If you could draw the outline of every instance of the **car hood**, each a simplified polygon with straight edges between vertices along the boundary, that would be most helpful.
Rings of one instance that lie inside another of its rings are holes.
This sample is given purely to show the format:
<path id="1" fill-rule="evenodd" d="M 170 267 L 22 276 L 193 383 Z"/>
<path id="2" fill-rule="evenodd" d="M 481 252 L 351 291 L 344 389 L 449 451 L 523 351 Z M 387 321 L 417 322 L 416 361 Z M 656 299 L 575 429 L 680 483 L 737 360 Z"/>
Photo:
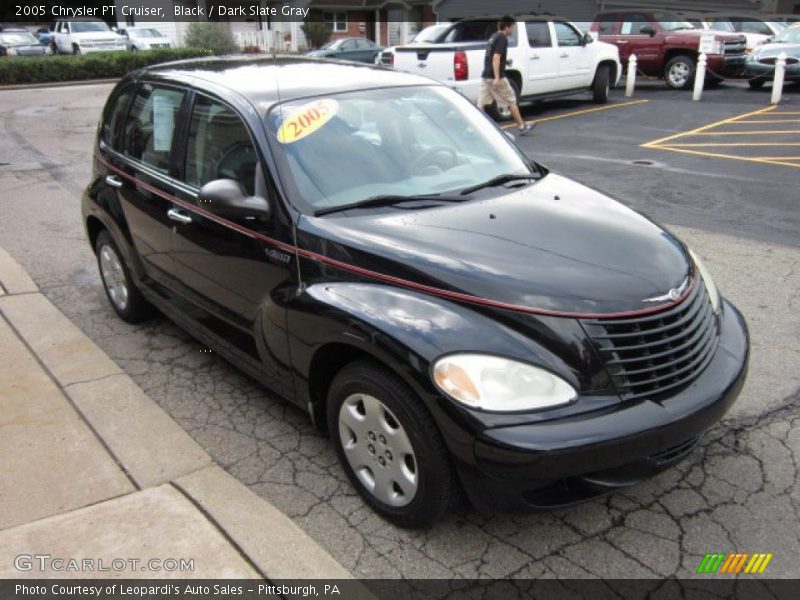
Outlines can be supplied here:
<path id="1" fill-rule="evenodd" d="M 79 40 L 98 42 L 104 42 L 109 41 L 122 42 L 124 38 L 112 32 L 106 33 L 94 31 L 96 32 L 85 32 L 70 34 Z"/>
<path id="2" fill-rule="evenodd" d="M 776 58 L 780 53 L 784 52 L 791 57 L 800 57 L 800 44 L 790 43 L 772 43 L 759 46 L 753 51 L 753 56 L 758 59 L 767 58 Z"/>
<path id="3" fill-rule="evenodd" d="M 375 212 L 351 211 L 348 216 L 302 217 L 299 230 L 301 247 L 323 256 L 320 260 L 371 278 L 458 299 L 462 297 L 495 307 L 575 316 L 612 314 L 658 308 L 660 298 L 686 281 L 691 263 L 681 242 L 643 216 L 600 193 L 552 173 L 535 184 L 492 198 L 417 210 L 389 208 Z"/>
<path id="4" fill-rule="evenodd" d="M 743 41 L 747 40 L 743 34 L 731 32 L 722 32 L 698 29 L 694 29 L 692 30 L 679 30 L 670 32 L 666 32 L 668 36 L 676 36 L 683 37 L 687 36 L 696 38 L 700 38 L 705 35 L 713 34 L 716 40 L 726 42 L 739 41 Z"/>

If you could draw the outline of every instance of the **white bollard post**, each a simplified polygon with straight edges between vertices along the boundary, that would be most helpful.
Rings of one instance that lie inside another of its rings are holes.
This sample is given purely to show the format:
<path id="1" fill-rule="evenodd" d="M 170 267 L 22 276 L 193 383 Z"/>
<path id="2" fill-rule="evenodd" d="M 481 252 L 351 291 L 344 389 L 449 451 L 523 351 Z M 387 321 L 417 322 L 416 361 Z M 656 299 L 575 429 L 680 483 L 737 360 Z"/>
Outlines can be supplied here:
<path id="1" fill-rule="evenodd" d="M 785 74 L 785 70 L 787 55 L 785 52 L 781 52 L 777 58 L 775 65 L 775 71 L 772 92 L 771 103 L 774 105 L 779 104 L 781 100 Z"/>
<path id="2" fill-rule="evenodd" d="M 700 101 L 702 97 L 706 75 L 707 57 L 705 53 L 701 53 L 699 56 L 695 76 L 693 96 L 693 101 Z"/>
<path id="3" fill-rule="evenodd" d="M 631 54 L 628 61 L 625 96 L 629 98 L 632 97 L 634 93 L 638 62 L 635 54 Z"/>

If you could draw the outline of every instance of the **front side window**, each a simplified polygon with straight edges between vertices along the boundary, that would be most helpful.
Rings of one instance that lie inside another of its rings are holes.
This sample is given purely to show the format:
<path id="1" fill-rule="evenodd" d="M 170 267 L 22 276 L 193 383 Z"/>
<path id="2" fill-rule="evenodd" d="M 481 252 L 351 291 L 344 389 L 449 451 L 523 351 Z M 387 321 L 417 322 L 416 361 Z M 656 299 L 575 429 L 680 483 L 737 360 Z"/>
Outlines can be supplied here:
<path id="1" fill-rule="evenodd" d="M 321 98 L 290 101 L 274 108 L 266 115 L 267 127 L 282 177 L 289 183 L 290 197 L 302 209 L 309 211 L 345 205 L 379 195 L 417 195 L 453 193 L 506 173 L 528 173 L 530 169 L 524 157 L 488 119 L 482 118 L 465 98 L 452 90 L 436 86 L 423 86 L 373 90 L 336 94 Z"/>
<path id="2" fill-rule="evenodd" d="M 185 95 L 183 91 L 171 88 L 163 88 L 144 83 L 137 94 L 131 107 L 126 124 L 124 153 L 131 158 L 139 160 L 165 174 L 169 172 L 170 158 L 179 110 Z"/>
<path id="3" fill-rule="evenodd" d="M 249 195 L 255 195 L 255 175 L 258 158 L 247 129 L 239 115 L 226 105 L 203 96 L 198 96 L 192 114 L 187 143 L 185 177 L 186 183 L 199 189 L 208 182 L 219 179 L 234 179 L 242 185 Z"/>
<path id="4" fill-rule="evenodd" d="M 327 12 L 323 14 L 323 19 L 327 26 L 334 32 L 347 32 L 347 16 L 345 12 Z"/>
<path id="5" fill-rule="evenodd" d="M 620 32 L 621 35 L 642 35 L 641 31 L 643 27 L 647 27 L 651 26 L 651 21 L 646 15 L 640 14 L 630 14 L 626 15 L 621 27 Z"/>
<path id="6" fill-rule="evenodd" d="M 76 21 L 71 23 L 71 29 L 73 33 L 102 32 L 106 32 L 110 31 L 107 25 L 102 22 L 92 22 L 90 21 L 86 22 Z"/>
<path id="7" fill-rule="evenodd" d="M 563 22 L 556 22 L 554 25 L 559 47 L 569 47 L 580 46 L 582 37 L 575 29 L 575 28 L 568 24 Z"/>

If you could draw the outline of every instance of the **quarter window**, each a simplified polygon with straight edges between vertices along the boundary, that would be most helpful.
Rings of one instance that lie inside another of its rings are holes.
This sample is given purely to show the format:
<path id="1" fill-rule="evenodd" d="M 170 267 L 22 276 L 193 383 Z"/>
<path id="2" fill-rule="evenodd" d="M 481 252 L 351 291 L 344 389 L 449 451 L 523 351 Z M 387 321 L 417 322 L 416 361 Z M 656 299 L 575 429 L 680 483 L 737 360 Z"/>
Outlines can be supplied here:
<path id="1" fill-rule="evenodd" d="M 122 142 L 124 131 L 122 127 L 127 109 L 136 86 L 132 82 L 122 86 L 116 93 L 112 100 L 107 104 L 106 111 L 103 117 L 103 121 L 101 133 L 101 140 L 108 146 L 115 150 L 121 150 Z"/>
<path id="2" fill-rule="evenodd" d="M 170 158 L 178 115 L 185 93 L 179 90 L 156 87 L 145 83 L 136 95 L 126 123 L 125 142 L 125 154 L 134 159 L 139 160 L 165 174 L 169 172 Z"/>
<path id="3" fill-rule="evenodd" d="M 258 158 L 247 129 L 239 116 L 228 106 L 203 96 L 198 96 L 193 111 L 190 125 L 187 145 L 185 179 L 189 185 L 198 188 L 211 181 L 219 179 L 233 179 L 241 183 L 249 195 L 255 195 L 255 175 Z"/>

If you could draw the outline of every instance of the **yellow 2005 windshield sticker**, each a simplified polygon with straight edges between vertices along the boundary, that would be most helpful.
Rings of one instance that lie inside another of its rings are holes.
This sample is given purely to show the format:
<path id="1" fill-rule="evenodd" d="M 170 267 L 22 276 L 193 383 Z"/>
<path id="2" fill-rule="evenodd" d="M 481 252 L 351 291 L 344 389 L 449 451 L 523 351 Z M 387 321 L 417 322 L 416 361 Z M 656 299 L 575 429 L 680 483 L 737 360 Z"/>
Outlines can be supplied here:
<path id="1" fill-rule="evenodd" d="M 303 105 L 291 112 L 281 125 L 277 133 L 277 138 L 280 143 L 287 144 L 296 142 L 314 133 L 326 124 L 338 111 L 339 103 L 332 99 L 321 99 Z"/>

